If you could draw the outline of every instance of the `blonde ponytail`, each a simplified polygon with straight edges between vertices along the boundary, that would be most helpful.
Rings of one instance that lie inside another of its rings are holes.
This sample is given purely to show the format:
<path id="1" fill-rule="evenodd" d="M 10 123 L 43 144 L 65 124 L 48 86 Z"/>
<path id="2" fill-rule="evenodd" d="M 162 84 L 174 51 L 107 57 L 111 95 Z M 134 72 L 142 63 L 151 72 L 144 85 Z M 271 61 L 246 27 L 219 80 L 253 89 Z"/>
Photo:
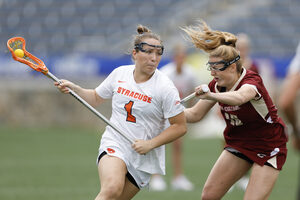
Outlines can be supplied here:
<path id="1" fill-rule="evenodd" d="M 196 26 L 191 26 L 183 28 L 181 29 L 186 32 L 189 37 L 189 39 L 195 46 L 195 47 L 205 51 L 205 52 L 209 53 L 210 56 L 216 57 L 220 57 L 225 61 L 230 61 L 236 58 L 239 54 L 239 52 L 235 49 L 237 40 L 237 37 L 233 34 L 232 33 L 213 30 L 203 21 L 202 21 Z M 240 72 L 242 67 L 241 61 L 240 60 L 236 62 L 238 72 Z"/>

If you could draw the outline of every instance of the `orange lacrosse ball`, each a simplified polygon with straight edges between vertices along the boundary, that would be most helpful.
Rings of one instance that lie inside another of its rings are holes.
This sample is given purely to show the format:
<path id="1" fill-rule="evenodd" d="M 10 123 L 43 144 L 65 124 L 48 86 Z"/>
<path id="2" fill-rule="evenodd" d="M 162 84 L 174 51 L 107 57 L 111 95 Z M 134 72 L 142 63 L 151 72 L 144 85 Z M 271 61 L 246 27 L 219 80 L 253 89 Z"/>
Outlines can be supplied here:
<path id="1" fill-rule="evenodd" d="M 14 54 L 18 57 L 23 58 L 24 56 L 24 51 L 21 49 L 16 49 L 14 52 Z"/>

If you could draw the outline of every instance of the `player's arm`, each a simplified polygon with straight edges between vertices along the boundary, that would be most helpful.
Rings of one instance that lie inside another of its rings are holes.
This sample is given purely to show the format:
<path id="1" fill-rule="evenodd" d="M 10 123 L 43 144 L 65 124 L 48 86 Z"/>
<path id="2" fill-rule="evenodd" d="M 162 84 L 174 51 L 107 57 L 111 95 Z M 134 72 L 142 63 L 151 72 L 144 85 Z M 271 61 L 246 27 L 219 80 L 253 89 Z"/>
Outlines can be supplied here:
<path id="1" fill-rule="evenodd" d="M 170 126 L 158 135 L 150 140 L 136 140 L 134 144 L 132 146 L 135 150 L 136 151 L 141 154 L 145 154 L 151 150 L 160 146 L 171 142 L 182 136 L 186 133 L 187 130 L 185 117 L 184 112 L 181 112 L 181 113 L 173 117 L 169 118 L 169 120 Z"/>
<path id="2" fill-rule="evenodd" d="M 189 123 L 194 123 L 200 121 L 208 112 L 215 104 L 217 102 L 215 101 L 200 99 L 193 107 L 185 109 L 185 110 L 186 121 Z"/>
<path id="3" fill-rule="evenodd" d="M 223 103 L 229 105 L 236 105 L 238 106 L 243 104 L 253 99 L 258 95 L 257 91 L 254 86 L 250 85 L 243 85 L 241 88 L 236 91 L 232 91 L 220 93 L 213 93 L 209 92 L 205 93 L 201 93 L 198 97 L 201 99 L 206 99 L 215 101 Z"/>
<path id="4" fill-rule="evenodd" d="M 54 85 L 57 86 L 60 91 L 64 93 L 69 93 L 68 87 L 69 88 L 79 95 L 82 98 L 90 104 L 91 106 L 96 107 L 101 104 L 104 100 L 104 99 L 99 96 L 96 92 L 95 89 L 86 89 L 79 86 L 67 80 L 61 80 L 61 83 L 55 82 Z"/>
<path id="5" fill-rule="evenodd" d="M 288 121 L 292 125 L 293 129 L 294 136 L 295 136 L 300 139 L 300 131 L 297 125 L 297 117 L 296 108 L 295 104 L 298 91 L 300 88 L 300 73 L 295 73 L 297 74 L 292 74 L 287 77 L 284 85 L 281 91 L 281 92 L 278 103 L 279 107 L 284 113 Z"/>

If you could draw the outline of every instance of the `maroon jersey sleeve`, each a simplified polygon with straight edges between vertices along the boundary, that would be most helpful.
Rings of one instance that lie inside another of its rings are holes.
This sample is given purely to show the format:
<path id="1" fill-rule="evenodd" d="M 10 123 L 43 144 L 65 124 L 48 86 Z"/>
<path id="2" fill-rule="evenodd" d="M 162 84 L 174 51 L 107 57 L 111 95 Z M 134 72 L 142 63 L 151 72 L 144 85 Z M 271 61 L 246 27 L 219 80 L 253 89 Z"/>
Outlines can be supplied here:
<path id="1" fill-rule="evenodd" d="M 259 114 L 266 120 L 268 120 L 272 122 L 279 122 L 279 118 L 277 114 L 277 109 L 274 104 L 268 92 L 265 87 L 262 78 L 256 73 L 251 72 L 253 71 L 247 71 L 247 73 L 240 83 L 238 87 L 239 88 L 246 84 L 252 85 L 256 87 L 257 91 L 257 95 L 255 99 L 249 102 L 254 106 L 254 107 Z M 258 104 L 262 106 L 259 107 Z"/>
<path id="2" fill-rule="evenodd" d="M 211 92 L 215 92 L 214 87 L 216 83 L 213 79 L 208 85 L 209 88 Z"/>

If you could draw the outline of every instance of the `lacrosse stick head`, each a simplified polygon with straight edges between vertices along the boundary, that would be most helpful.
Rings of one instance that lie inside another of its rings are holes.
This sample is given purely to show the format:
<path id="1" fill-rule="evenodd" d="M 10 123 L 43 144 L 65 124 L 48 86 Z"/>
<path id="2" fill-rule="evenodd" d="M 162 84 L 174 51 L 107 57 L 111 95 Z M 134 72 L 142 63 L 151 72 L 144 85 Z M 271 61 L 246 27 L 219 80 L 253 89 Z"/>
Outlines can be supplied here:
<path id="1" fill-rule="evenodd" d="M 24 38 L 20 37 L 12 37 L 14 38 L 10 38 L 7 42 L 7 46 L 9 50 L 12 54 L 13 59 L 20 62 L 25 64 L 29 66 L 33 69 L 44 74 L 48 74 L 48 70 L 43 61 L 29 53 L 25 48 L 26 42 Z M 15 53 L 16 48 L 17 49 L 22 49 L 24 53 L 24 56 L 22 57 L 18 57 Z"/>

